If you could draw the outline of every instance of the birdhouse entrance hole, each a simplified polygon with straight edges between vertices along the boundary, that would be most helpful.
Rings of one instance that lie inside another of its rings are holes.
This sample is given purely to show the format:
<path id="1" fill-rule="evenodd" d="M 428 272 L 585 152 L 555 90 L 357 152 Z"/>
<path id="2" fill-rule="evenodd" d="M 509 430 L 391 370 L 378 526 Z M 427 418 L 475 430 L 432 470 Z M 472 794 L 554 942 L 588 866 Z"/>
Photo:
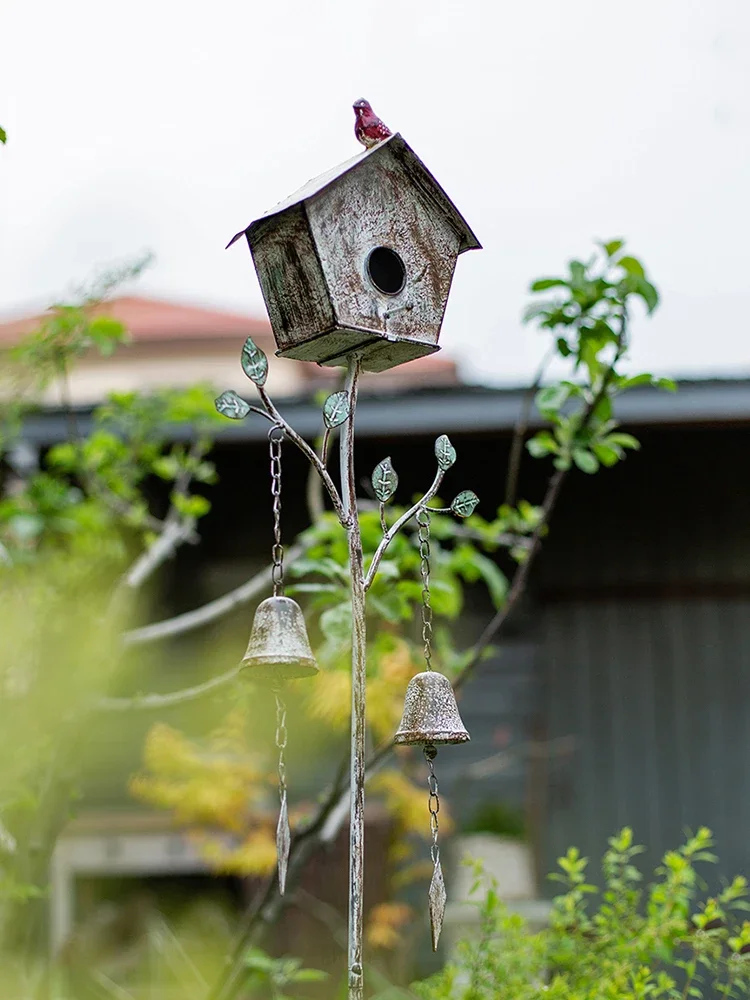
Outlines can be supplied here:
<path id="1" fill-rule="evenodd" d="M 396 295 L 403 289 L 406 278 L 406 268 L 400 256 L 394 251 L 381 245 L 372 250 L 367 258 L 366 269 L 369 278 L 376 289 L 385 294 Z"/>

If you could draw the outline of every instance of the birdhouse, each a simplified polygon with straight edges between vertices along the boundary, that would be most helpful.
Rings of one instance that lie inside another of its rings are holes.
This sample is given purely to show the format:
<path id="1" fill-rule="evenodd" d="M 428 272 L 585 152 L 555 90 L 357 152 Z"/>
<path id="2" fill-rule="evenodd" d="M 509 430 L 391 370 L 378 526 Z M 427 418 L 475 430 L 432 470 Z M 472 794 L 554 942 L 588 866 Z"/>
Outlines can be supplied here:
<path id="1" fill-rule="evenodd" d="M 457 259 L 463 251 L 481 248 L 473 232 L 429 171 L 400 135 L 396 134 L 315 179 L 232 238 L 229 246 L 245 234 L 253 257 L 280 356 L 331 366 L 342 365 L 353 351 L 361 352 L 363 369 L 377 373 L 438 350 L 439 334 Z"/>

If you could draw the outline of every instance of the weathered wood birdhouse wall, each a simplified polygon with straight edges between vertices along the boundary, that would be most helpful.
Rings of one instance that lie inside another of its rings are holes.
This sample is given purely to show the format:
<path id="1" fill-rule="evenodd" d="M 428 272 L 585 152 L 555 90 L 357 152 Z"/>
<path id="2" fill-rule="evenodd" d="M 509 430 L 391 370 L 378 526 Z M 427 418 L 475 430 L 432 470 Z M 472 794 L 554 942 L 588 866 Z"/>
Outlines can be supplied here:
<path id="1" fill-rule="evenodd" d="M 313 181 L 234 237 L 247 236 L 280 355 L 327 365 L 343 365 L 348 354 L 359 350 L 365 370 L 381 371 L 438 350 L 438 339 L 457 258 L 464 250 L 480 248 L 479 242 L 448 197 L 400 135 L 395 135 Z"/>

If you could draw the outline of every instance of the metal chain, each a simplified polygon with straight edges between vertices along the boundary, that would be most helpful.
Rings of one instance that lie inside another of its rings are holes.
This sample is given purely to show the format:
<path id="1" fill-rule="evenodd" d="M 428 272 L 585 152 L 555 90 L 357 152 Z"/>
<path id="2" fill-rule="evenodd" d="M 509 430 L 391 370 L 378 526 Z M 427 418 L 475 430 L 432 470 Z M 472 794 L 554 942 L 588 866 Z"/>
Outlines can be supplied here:
<path id="1" fill-rule="evenodd" d="M 274 596 L 283 595 L 284 574 L 283 565 L 283 549 L 281 541 L 281 450 L 284 433 L 282 428 L 274 425 L 269 432 L 270 463 L 274 543 L 272 549 L 272 572 L 273 592 Z"/>
<path id="2" fill-rule="evenodd" d="M 432 744 L 426 744 L 423 751 L 429 768 L 428 783 L 429 793 L 428 806 L 430 814 L 430 826 L 432 841 L 430 852 L 433 864 L 437 864 L 439 860 L 438 834 L 439 826 L 438 816 L 440 809 L 438 782 L 435 774 L 433 761 L 437 754 L 437 748 Z"/>
<path id="3" fill-rule="evenodd" d="M 417 514 L 419 549 L 420 547 L 422 586 L 422 635 L 425 661 L 427 670 L 432 670 L 431 656 L 432 630 L 433 613 L 430 601 L 430 515 L 426 509 L 420 509 Z"/>
<path id="4" fill-rule="evenodd" d="M 279 752 L 278 765 L 279 790 L 280 800 L 283 802 L 287 792 L 285 754 L 285 750 L 287 745 L 287 734 L 286 720 L 287 710 L 286 705 L 278 691 L 275 692 L 276 708 L 276 733 L 275 738 L 276 746 Z"/>

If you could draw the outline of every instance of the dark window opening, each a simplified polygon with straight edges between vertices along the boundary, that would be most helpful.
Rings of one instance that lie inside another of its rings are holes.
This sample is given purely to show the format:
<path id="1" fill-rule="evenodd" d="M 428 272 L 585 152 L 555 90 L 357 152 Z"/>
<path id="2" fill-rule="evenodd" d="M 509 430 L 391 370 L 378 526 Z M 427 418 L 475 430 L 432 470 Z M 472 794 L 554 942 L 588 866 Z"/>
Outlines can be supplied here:
<path id="1" fill-rule="evenodd" d="M 374 286 L 380 291 L 386 294 L 393 295 L 397 294 L 403 289 L 406 278 L 406 268 L 400 256 L 394 251 L 386 247 L 376 247 L 368 256 L 366 265 L 367 273 Z"/>

